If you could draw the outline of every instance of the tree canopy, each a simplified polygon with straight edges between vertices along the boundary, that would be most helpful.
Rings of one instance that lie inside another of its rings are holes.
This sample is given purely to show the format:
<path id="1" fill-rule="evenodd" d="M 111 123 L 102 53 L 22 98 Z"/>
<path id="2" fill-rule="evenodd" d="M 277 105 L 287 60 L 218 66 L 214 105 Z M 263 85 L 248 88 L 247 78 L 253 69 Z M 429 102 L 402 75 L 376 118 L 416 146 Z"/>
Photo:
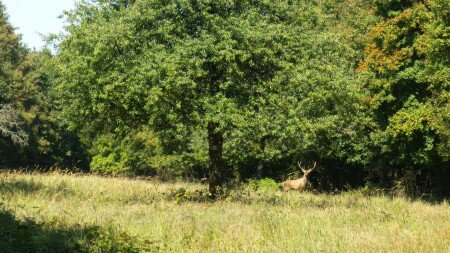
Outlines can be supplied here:
<path id="1" fill-rule="evenodd" d="M 383 17 L 383 21 L 376 25 L 369 35 L 369 42 L 366 48 L 366 57 L 360 66 L 361 70 L 371 73 L 372 77 L 368 87 L 371 93 L 369 107 L 374 116 L 377 127 L 372 134 L 373 144 L 379 149 L 378 154 L 380 162 L 389 169 L 393 167 L 401 173 L 411 172 L 415 175 L 422 173 L 431 177 L 436 174 L 448 176 L 450 147 L 449 143 L 450 89 L 450 40 L 448 33 L 450 25 L 449 13 L 450 5 L 448 1 L 435 0 L 425 1 L 391 1 L 377 1 L 378 13 Z M 440 185 L 449 178 L 443 177 Z M 434 185 L 439 182 L 427 182 Z"/>
<path id="2" fill-rule="evenodd" d="M 64 167 L 70 167 L 77 166 L 86 168 L 86 159 L 82 159 L 83 153 L 75 135 L 66 131 L 57 118 L 55 107 L 51 93 L 54 73 L 52 65 L 53 57 L 48 49 L 34 53 L 21 43 L 21 39 L 9 22 L 3 5 L 0 1 L 0 167 L 9 167 L 42 166 L 49 167 L 57 164 Z"/>

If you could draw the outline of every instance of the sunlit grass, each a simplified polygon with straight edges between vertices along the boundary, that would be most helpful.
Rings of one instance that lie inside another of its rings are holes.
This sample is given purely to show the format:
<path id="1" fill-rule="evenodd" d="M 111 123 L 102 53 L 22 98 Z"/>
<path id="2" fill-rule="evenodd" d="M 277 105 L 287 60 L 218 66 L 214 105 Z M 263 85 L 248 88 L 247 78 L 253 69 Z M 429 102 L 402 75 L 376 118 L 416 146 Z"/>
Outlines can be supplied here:
<path id="1" fill-rule="evenodd" d="M 77 245 L 71 250 L 100 252 L 101 248 L 120 251 L 179 252 L 450 252 L 450 206 L 447 202 L 432 204 L 420 201 L 410 201 L 404 198 L 390 198 L 383 196 L 367 196 L 358 191 L 332 195 L 291 192 L 286 193 L 273 189 L 255 191 L 244 188 L 232 192 L 229 197 L 213 202 L 200 198 L 189 197 L 202 193 L 206 186 L 188 183 L 162 183 L 150 180 L 135 180 L 123 178 L 105 178 L 89 175 L 63 175 L 58 173 L 42 174 L 0 173 L 0 196 L 1 208 L 11 214 L 20 225 L 31 219 L 42 230 L 36 230 L 32 236 L 38 236 L 48 230 L 64 233 L 63 239 L 70 240 Z M 89 228 L 95 228 L 95 233 L 90 232 Z"/>

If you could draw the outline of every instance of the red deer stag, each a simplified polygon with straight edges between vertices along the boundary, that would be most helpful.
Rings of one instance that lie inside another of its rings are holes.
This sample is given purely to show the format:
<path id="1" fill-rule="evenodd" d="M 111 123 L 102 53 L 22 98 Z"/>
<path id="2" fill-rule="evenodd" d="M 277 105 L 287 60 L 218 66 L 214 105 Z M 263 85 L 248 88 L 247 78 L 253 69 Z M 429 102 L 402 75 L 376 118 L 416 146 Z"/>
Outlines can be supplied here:
<path id="1" fill-rule="evenodd" d="M 283 190 L 286 191 L 293 189 L 296 190 L 300 191 L 300 192 L 304 190 L 306 186 L 308 181 L 307 180 L 308 175 L 314 170 L 316 166 L 316 162 L 315 162 L 313 167 L 309 169 L 305 169 L 305 168 L 301 166 L 301 163 L 298 163 L 299 168 L 301 169 L 304 174 L 303 173 L 303 177 L 293 180 L 288 180 L 283 182 Z"/>

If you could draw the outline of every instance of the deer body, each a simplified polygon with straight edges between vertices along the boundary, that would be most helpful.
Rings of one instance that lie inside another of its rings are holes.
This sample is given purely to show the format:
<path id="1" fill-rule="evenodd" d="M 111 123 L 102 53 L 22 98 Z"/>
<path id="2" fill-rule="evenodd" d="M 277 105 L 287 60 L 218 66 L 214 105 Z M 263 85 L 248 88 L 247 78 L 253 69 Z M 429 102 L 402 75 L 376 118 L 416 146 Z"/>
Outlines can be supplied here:
<path id="1" fill-rule="evenodd" d="M 303 177 L 293 180 L 288 180 L 283 182 L 283 190 L 286 191 L 293 189 L 301 192 L 302 191 L 305 189 L 308 181 L 307 178 L 310 173 L 315 169 L 316 163 L 314 163 L 314 167 L 310 169 L 306 170 L 303 168 L 302 168 L 300 164 L 298 164 L 300 168 L 303 172 Z"/>
<path id="2" fill-rule="evenodd" d="M 283 183 L 283 190 L 286 191 L 293 189 L 296 190 L 303 191 L 306 186 L 307 182 L 307 178 L 303 177 L 302 178 L 294 180 L 288 180 L 284 182 Z"/>

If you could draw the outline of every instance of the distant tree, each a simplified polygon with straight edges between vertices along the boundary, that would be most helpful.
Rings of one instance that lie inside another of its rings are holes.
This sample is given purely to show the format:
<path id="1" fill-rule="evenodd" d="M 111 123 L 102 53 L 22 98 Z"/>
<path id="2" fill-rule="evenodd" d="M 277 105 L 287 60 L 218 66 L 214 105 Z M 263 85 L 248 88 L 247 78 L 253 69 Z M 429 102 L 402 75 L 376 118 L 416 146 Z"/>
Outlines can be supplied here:
<path id="1" fill-rule="evenodd" d="M 20 38 L 15 32 L 15 30 L 8 21 L 8 17 L 6 13 L 6 10 L 2 2 L 0 0 L 0 103 L 10 103 L 10 97 L 12 93 L 13 72 L 23 57 L 24 50 L 20 43 Z"/>
<path id="2" fill-rule="evenodd" d="M 57 111 L 52 100 L 51 90 L 54 73 L 52 64 L 52 56 L 49 50 L 38 52 L 31 51 L 21 44 L 20 37 L 9 22 L 4 5 L 0 1 L 0 166 L 4 167 L 41 166 L 49 167 L 56 164 L 66 167 L 82 166 L 86 164 L 83 151 L 76 136 L 62 128 L 59 120 Z"/>
<path id="3" fill-rule="evenodd" d="M 59 111 L 54 100 L 53 87 L 55 73 L 53 63 L 53 56 L 49 50 L 45 49 L 39 52 L 28 52 L 15 71 L 13 100 L 22 121 L 22 128 L 28 133 L 29 137 L 27 145 L 18 152 L 24 157 L 20 159 L 28 165 L 40 165 L 45 167 L 49 167 L 56 164 L 62 167 L 69 168 L 76 167 L 86 169 L 86 159 L 82 148 L 76 135 L 64 129 L 63 124 L 59 118 Z"/>
<path id="4" fill-rule="evenodd" d="M 378 0 L 377 5 L 377 13 L 384 19 L 373 28 L 370 34 L 365 59 L 360 66 L 360 70 L 367 71 L 373 75 L 368 87 L 371 93 L 371 98 L 369 102 L 377 127 L 372 136 L 372 142 L 379 150 L 378 157 L 383 167 L 401 174 L 411 172 L 415 175 L 423 174 L 422 178 L 442 178 L 449 175 L 450 143 L 450 47 L 450 2 L 446 0 Z"/>
<path id="5" fill-rule="evenodd" d="M 3 157 L 2 156 L 3 151 L 8 150 L 13 144 L 25 145 L 27 142 L 27 135 L 22 128 L 22 122 L 20 119 L 19 113 L 13 104 L 14 86 L 14 72 L 23 57 L 22 53 L 24 51 L 20 44 L 20 37 L 16 35 L 15 31 L 9 22 L 4 5 L 0 1 L 0 143 L 2 144 L 0 147 L 0 164 L 2 164 Z"/>
<path id="6" fill-rule="evenodd" d="M 28 136 L 21 128 L 19 118 L 16 112 L 11 105 L 0 105 L 0 134 L 11 139 L 13 143 L 23 145 L 27 143 Z"/>

